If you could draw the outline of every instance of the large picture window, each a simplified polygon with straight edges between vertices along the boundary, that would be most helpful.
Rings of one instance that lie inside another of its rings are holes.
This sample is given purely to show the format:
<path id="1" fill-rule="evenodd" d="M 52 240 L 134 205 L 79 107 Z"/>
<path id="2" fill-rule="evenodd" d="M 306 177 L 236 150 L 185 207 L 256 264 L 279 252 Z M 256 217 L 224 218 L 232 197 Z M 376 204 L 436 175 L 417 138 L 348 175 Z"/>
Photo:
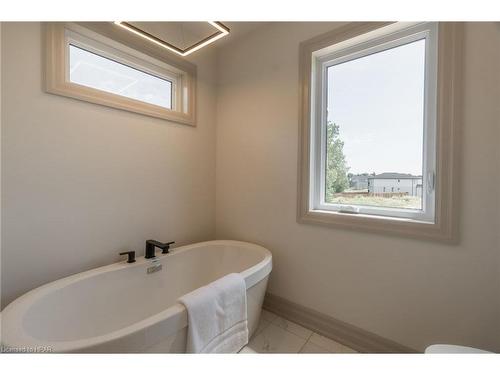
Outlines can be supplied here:
<path id="1" fill-rule="evenodd" d="M 452 218 L 447 217 L 451 211 L 446 194 L 454 195 L 448 172 L 440 169 L 453 161 L 452 139 L 441 139 L 444 133 L 451 131 L 454 124 L 440 119 L 438 109 L 441 104 L 441 116 L 446 113 L 446 101 L 454 100 L 453 92 L 445 101 L 438 95 L 438 89 L 450 85 L 452 77 L 439 77 L 439 64 L 454 57 L 444 49 L 439 51 L 439 24 L 429 22 L 425 23 L 394 23 L 376 27 L 366 23 L 350 28 L 350 32 L 332 34 L 301 44 L 301 73 L 304 80 L 302 130 L 299 196 L 299 220 L 305 222 L 359 227 L 435 237 L 432 233 L 442 230 L 444 224 L 450 232 Z"/>
<path id="2" fill-rule="evenodd" d="M 436 24 L 426 24 L 398 31 L 321 56 L 316 62 L 316 74 L 317 88 L 314 100 L 317 119 L 315 125 L 315 144 L 318 170 L 314 177 L 314 184 L 319 184 L 314 201 L 315 207 L 328 210 L 394 217 L 405 217 L 433 222 L 435 201 L 433 183 L 435 167 L 435 147 L 437 40 Z"/>

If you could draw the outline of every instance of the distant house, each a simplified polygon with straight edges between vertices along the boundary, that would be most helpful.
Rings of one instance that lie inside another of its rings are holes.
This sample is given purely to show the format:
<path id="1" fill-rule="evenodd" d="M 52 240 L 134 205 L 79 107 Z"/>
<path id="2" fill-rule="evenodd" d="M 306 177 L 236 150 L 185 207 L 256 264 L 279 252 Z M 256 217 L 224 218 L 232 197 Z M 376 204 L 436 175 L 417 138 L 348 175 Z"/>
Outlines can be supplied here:
<path id="1" fill-rule="evenodd" d="M 359 174 L 350 176 L 350 188 L 354 190 L 367 190 L 368 188 L 368 179 L 369 175 L 365 173 L 366 174 Z"/>
<path id="2" fill-rule="evenodd" d="M 412 196 L 421 196 L 422 192 L 422 176 L 415 176 L 410 174 L 396 173 L 380 173 L 382 174 L 368 176 L 368 193 L 406 193 Z"/>

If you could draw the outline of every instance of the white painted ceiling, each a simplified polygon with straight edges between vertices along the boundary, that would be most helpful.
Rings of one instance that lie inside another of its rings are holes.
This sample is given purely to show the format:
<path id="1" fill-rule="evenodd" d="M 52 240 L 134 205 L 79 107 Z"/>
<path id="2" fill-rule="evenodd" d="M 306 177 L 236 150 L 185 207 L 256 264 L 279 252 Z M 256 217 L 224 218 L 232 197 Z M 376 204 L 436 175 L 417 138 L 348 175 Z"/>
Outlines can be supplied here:
<path id="1" fill-rule="evenodd" d="M 222 21 L 223 24 L 230 28 L 230 34 L 226 37 L 223 38 L 215 42 L 214 45 L 220 47 L 238 40 L 242 38 L 246 35 L 257 29 L 265 26 L 271 24 L 271 22 L 226 22 Z"/>
<path id="2" fill-rule="evenodd" d="M 153 35 L 178 47 L 184 49 L 203 39 L 217 31 L 213 26 L 206 22 L 129 22 L 133 25 Z M 212 44 L 203 48 L 215 48 L 223 46 L 238 40 L 254 30 L 267 24 L 266 22 L 225 22 L 221 22 L 231 30 L 229 35 L 216 41 Z"/>

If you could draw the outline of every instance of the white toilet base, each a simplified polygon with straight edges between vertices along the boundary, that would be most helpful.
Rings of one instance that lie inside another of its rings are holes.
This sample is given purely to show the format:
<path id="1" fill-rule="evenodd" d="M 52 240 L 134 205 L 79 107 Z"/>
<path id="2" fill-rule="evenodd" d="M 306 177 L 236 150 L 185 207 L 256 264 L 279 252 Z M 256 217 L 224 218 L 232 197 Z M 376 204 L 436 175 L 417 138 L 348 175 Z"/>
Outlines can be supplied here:
<path id="1" fill-rule="evenodd" d="M 424 353 L 439 354 L 478 354 L 493 353 L 491 352 L 482 350 L 470 347 L 453 345 L 436 344 L 427 347 Z"/>

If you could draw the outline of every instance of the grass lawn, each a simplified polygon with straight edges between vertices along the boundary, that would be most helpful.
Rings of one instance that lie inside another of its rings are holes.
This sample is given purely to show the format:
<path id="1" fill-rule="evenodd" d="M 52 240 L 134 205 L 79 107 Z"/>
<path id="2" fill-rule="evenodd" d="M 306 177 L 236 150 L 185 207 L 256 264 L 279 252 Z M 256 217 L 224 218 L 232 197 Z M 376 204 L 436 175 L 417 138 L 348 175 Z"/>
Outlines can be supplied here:
<path id="1" fill-rule="evenodd" d="M 384 197 L 361 195 L 357 195 L 350 197 L 342 196 L 334 196 L 332 200 L 328 203 L 342 204 L 353 205 L 358 205 L 377 206 L 397 208 L 417 209 L 421 209 L 421 197 L 415 196 L 404 196 Z"/>

